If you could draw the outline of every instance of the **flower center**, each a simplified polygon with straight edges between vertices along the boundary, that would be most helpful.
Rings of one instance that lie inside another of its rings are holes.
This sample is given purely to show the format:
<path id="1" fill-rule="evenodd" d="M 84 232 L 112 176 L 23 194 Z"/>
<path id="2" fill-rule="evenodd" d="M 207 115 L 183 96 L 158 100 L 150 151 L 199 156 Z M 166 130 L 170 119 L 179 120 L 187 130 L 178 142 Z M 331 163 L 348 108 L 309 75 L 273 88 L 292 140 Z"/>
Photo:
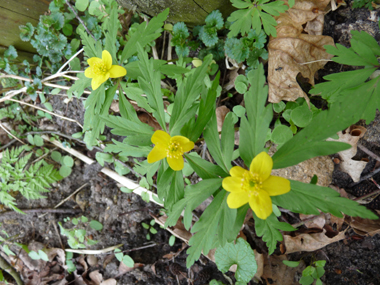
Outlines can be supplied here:
<path id="1" fill-rule="evenodd" d="M 255 173 L 251 173 L 250 171 L 246 171 L 243 175 L 243 177 L 241 180 L 241 185 L 242 189 L 248 193 L 248 197 L 251 197 L 251 195 L 258 196 L 262 188 L 262 182 L 259 175 Z"/>
<path id="2" fill-rule="evenodd" d="M 93 66 L 93 72 L 97 75 L 105 75 L 107 72 L 107 68 L 105 64 L 104 65 L 103 61 L 98 61 L 100 62 L 96 62 Z"/>
<path id="3" fill-rule="evenodd" d="M 167 150 L 167 157 L 171 158 L 175 158 L 176 159 L 183 155 L 184 152 L 182 147 L 180 143 L 178 142 L 171 142 L 168 147 Z"/>

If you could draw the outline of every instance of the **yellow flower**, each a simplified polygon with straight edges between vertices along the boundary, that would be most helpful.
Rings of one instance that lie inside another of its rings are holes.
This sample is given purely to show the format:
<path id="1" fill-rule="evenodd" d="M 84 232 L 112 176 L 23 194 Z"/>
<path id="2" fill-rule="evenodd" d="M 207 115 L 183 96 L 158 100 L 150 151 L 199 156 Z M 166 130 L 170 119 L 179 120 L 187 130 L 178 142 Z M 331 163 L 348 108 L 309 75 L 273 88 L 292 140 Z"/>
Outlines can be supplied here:
<path id="1" fill-rule="evenodd" d="M 266 219 L 272 212 L 272 202 L 270 196 L 275 196 L 284 194 L 290 191 L 290 181 L 284 178 L 270 175 L 273 167 L 273 160 L 267 153 L 261 152 L 252 160 L 249 171 L 239 166 L 232 167 L 230 171 L 230 176 L 223 179 L 222 185 L 224 189 L 230 193 L 227 198 L 227 203 L 230 208 L 238 208 L 247 203 L 248 203 L 256 215 L 261 219 Z"/>
<path id="2" fill-rule="evenodd" d="M 95 90 L 103 83 L 110 78 L 116 78 L 125 76 L 127 72 L 125 68 L 121 66 L 117 65 L 112 65 L 112 58 L 110 54 L 106 49 L 102 53 L 102 59 L 95 57 L 89 58 L 86 62 L 90 65 L 85 71 L 85 76 L 92 79 L 91 85 L 93 90 Z"/>
<path id="3" fill-rule="evenodd" d="M 187 138 L 182 136 L 176 136 L 172 137 L 167 133 L 161 130 L 157 130 L 152 136 L 151 140 L 155 145 L 151 152 L 147 156 L 148 163 L 153 163 L 162 159 L 166 157 L 169 165 L 174 171 L 179 171 L 183 169 L 184 165 L 183 153 L 190 151 L 194 148 L 194 143 Z"/>

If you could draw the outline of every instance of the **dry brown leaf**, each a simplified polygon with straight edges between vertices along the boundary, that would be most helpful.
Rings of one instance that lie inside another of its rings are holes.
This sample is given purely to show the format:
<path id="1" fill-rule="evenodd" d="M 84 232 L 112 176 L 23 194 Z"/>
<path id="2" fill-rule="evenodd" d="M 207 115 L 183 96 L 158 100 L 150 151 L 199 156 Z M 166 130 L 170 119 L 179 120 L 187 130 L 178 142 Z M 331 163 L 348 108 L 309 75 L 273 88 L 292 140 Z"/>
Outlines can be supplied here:
<path id="1" fill-rule="evenodd" d="M 326 222 L 326 220 L 325 215 L 320 215 L 316 218 L 308 221 L 305 221 L 304 225 L 308 228 L 317 228 L 322 229 L 324 226 Z M 299 214 L 301 221 L 303 221 L 315 216 L 316 215 L 311 215 Z"/>
<path id="2" fill-rule="evenodd" d="M 351 217 L 349 223 L 350 225 L 357 234 L 360 235 L 364 236 L 368 234 L 368 235 L 372 236 L 380 231 L 380 220 L 374 220 L 366 219 L 358 217 Z"/>
<path id="3" fill-rule="evenodd" d="M 311 234 L 301 234 L 294 237 L 287 235 L 284 236 L 284 242 L 286 249 L 286 255 L 294 252 L 305 251 L 311 252 L 317 250 L 326 246 L 329 244 L 336 242 L 345 238 L 345 234 L 346 230 L 341 232 L 333 238 L 330 238 L 325 235 L 326 231 L 324 228 L 323 232 Z"/>
<path id="4" fill-rule="evenodd" d="M 230 111 L 230 109 L 223 105 L 223 106 L 218 107 L 216 108 L 216 112 L 217 124 L 218 132 L 221 132 L 224 121 L 226 116 Z"/>
<path id="5" fill-rule="evenodd" d="M 297 82 L 296 78 L 299 73 L 312 85 L 314 85 L 314 76 L 317 71 L 322 68 L 327 63 L 323 59 L 329 60 L 333 55 L 328 54 L 323 47 L 325 45 L 334 45 L 333 39 L 328 36 L 322 36 L 324 9 L 331 0 L 322 0 L 324 1 L 313 0 L 302 1 L 298 0 L 292 8 L 281 14 L 276 19 L 278 25 L 276 26 L 277 34 L 276 38 L 270 37 L 268 48 L 269 53 L 268 58 L 268 68 L 269 102 L 277 103 L 282 100 L 293 101 L 300 97 L 308 98 Z M 306 29 L 302 28 L 306 23 Z"/>
<path id="6" fill-rule="evenodd" d="M 360 176 L 363 170 L 367 164 L 367 162 L 354 160 L 351 158 L 356 155 L 357 151 L 357 144 L 359 139 L 363 137 L 367 129 L 361 126 L 356 126 L 354 125 L 347 129 L 346 129 L 344 133 L 341 130 L 338 134 L 339 138 L 338 140 L 328 139 L 330 141 L 335 141 L 347 143 L 353 146 L 349 149 L 337 153 L 340 155 L 341 159 L 340 167 L 342 171 L 347 173 L 350 175 L 354 182 L 358 182 L 360 180 Z"/>
<path id="7" fill-rule="evenodd" d="M 129 267 L 122 262 L 120 262 L 118 270 L 119 270 L 119 274 L 123 274 L 134 270 L 134 269 L 139 268 L 144 266 L 144 264 L 140 263 L 135 263 L 133 267 Z"/>
<path id="8" fill-rule="evenodd" d="M 262 278 L 267 280 L 267 284 L 286 285 L 297 285 L 300 283 L 296 280 L 297 272 L 301 273 L 304 268 L 306 267 L 303 261 L 301 261 L 300 265 L 294 268 L 286 266 L 282 261 L 288 258 L 284 255 L 276 256 L 275 254 L 265 258 L 264 270 Z M 272 279 L 272 282 L 268 283 L 268 279 Z"/>

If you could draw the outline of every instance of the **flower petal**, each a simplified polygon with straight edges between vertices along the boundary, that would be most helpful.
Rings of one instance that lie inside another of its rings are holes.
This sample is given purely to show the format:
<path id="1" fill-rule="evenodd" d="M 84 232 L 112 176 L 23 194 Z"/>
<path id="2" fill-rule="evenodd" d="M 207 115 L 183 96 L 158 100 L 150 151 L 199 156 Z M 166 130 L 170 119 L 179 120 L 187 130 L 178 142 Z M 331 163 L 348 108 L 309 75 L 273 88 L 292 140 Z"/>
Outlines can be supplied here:
<path id="1" fill-rule="evenodd" d="M 161 146 L 156 145 L 150 152 L 147 157 L 148 163 L 153 163 L 162 159 L 166 157 L 167 153 L 165 148 L 159 147 Z"/>
<path id="2" fill-rule="evenodd" d="M 110 54 L 107 50 L 104 50 L 102 53 L 102 60 L 103 62 L 106 66 L 107 70 L 110 70 L 112 66 L 112 58 Z"/>
<path id="3" fill-rule="evenodd" d="M 108 77 L 104 75 L 96 75 L 92 80 L 91 85 L 93 90 L 95 90 L 103 83 L 108 79 Z"/>
<path id="4" fill-rule="evenodd" d="M 265 220 L 272 212 L 272 202 L 270 197 L 268 193 L 264 191 L 260 191 L 258 196 L 253 195 L 250 197 L 249 202 L 251 208 L 254 212 L 258 218 Z"/>
<path id="5" fill-rule="evenodd" d="M 262 152 L 256 156 L 252 161 L 250 167 L 250 171 L 259 175 L 261 179 L 261 181 L 265 181 L 270 176 L 273 166 L 273 161 L 271 157 L 265 152 Z"/>
<path id="6" fill-rule="evenodd" d="M 245 169 L 239 166 L 235 166 L 230 169 L 230 175 L 233 177 L 237 177 L 242 178 L 244 173 L 248 171 L 248 170 Z"/>
<path id="7" fill-rule="evenodd" d="M 156 130 L 158 131 L 155 131 L 151 138 L 152 143 L 157 145 L 158 144 L 164 145 L 168 145 L 170 141 L 170 135 L 164 131 L 160 130 Z"/>
<path id="8" fill-rule="evenodd" d="M 194 142 L 190 141 L 188 142 L 183 145 L 182 145 L 184 153 L 185 152 L 191 151 L 194 147 Z"/>
<path id="9" fill-rule="evenodd" d="M 87 63 L 91 66 L 92 66 L 96 63 L 102 61 L 102 59 L 95 57 L 91 57 L 93 58 L 89 58 L 87 61 Z"/>
<path id="10" fill-rule="evenodd" d="M 167 160 L 170 167 L 175 171 L 179 171 L 183 169 L 184 165 L 184 160 L 182 156 L 181 156 L 177 158 L 171 157 L 167 157 Z"/>
<path id="11" fill-rule="evenodd" d="M 275 176 L 271 176 L 266 180 L 264 181 L 262 185 L 262 189 L 266 191 L 270 196 L 275 196 L 284 194 L 290 191 L 291 187 L 290 186 L 290 182 L 289 180 L 282 177 Z"/>
<path id="12" fill-rule="evenodd" d="M 92 67 L 88 67 L 85 71 L 85 76 L 88 78 L 93 78 L 97 75 L 93 72 L 93 68 Z"/>
<path id="13" fill-rule="evenodd" d="M 109 73 L 111 78 L 116 78 L 125 76 L 127 73 L 126 69 L 124 67 L 117 65 L 112 65 L 111 70 L 110 68 Z"/>
<path id="14" fill-rule="evenodd" d="M 229 177 L 224 178 L 222 182 L 222 186 L 226 191 L 231 192 L 240 192 L 242 191 L 241 186 L 241 179 L 237 177 L 233 177 L 229 176 Z"/>
<path id="15" fill-rule="evenodd" d="M 249 201 L 247 193 L 248 192 L 242 191 L 238 192 L 234 192 L 229 194 L 227 198 L 227 203 L 229 207 L 230 208 L 235 209 L 240 207 L 247 203 Z"/>

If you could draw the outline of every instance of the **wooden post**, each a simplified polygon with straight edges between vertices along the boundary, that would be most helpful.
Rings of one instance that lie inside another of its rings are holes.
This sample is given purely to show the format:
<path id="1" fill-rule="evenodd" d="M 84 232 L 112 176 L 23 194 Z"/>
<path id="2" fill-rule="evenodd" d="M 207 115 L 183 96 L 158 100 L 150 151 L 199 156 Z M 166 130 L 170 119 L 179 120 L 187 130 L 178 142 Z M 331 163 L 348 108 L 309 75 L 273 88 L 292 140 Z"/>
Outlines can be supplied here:
<path id="1" fill-rule="evenodd" d="M 28 21 L 34 26 L 36 26 L 39 20 L 39 16 L 42 15 L 48 11 L 48 7 L 51 0 L 0 0 L 0 54 L 4 53 L 8 46 L 13 45 L 17 50 L 19 54 L 20 60 L 26 59 L 31 59 L 36 52 L 29 42 L 23 42 L 20 38 L 19 33 L 20 35 L 19 25 L 25 25 Z"/>
<path id="2" fill-rule="evenodd" d="M 168 21 L 173 23 L 180 22 L 185 22 L 189 27 L 193 27 L 197 25 L 205 25 L 204 21 L 208 14 L 217 9 L 220 11 L 225 19 L 236 9 L 231 5 L 230 0 L 196 0 L 198 1 L 190 0 L 165 0 L 161 1 L 153 0 L 116 0 L 120 5 L 130 10 L 135 10 L 151 16 L 155 16 L 167 8 L 170 9 Z"/>

